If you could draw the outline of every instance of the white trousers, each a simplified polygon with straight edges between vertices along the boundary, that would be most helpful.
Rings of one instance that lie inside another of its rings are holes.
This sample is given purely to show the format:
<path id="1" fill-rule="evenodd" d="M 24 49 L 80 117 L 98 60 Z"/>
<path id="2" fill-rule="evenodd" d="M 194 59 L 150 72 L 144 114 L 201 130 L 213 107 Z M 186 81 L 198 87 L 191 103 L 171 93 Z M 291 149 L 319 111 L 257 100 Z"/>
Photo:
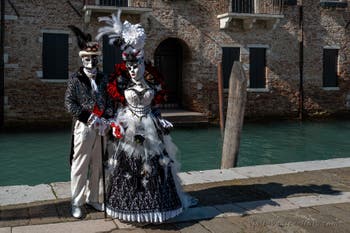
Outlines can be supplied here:
<path id="1" fill-rule="evenodd" d="M 77 206 L 84 205 L 85 201 L 90 202 L 99 202 L 100 189 L 99 184 L 102 172 L 101 138 L 96 130 L 90 128 L 85 124 L 77 120 L 74 127 L 74 151 L 72 163 L 71 168 L 71 185 L 72 201 L 72 205 Z M 86 200 L 84 200 L 84 194 L 86 190 Z"/>

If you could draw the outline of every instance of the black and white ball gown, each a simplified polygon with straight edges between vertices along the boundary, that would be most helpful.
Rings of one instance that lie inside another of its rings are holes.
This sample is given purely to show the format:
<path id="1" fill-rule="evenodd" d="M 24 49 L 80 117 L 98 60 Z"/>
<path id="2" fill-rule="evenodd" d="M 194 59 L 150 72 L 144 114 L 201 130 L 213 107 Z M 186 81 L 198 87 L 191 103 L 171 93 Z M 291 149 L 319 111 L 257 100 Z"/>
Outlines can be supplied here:
<path id="1" fill-rule="evenodd" d="M 167 129 L 163 127 L 160 121 L 164 121 L 151 110 L 151 103 L 156 91 L 146 84 L 146 88 L 138 88 L 137 85 L 129 86 L 124 92 L 126 102 L 126 106 L 119 108 L 115 121 L 123 127 L 124 133 L 123 137 L 114 143 L 114 149 L 115 153 L 111 157 L 109 163 L 112 167 L 107 194 L 106 207 L 107 214 L 115 218 L 126 221 L 139 222 L 160 223 L 181 213 L 183 209 L 189 206 L 190 199 L 189 195 L 183 193 L 180 184 L 176 175 L 176 163 L 175 159 L 176 147 L 173 143 Z"/>

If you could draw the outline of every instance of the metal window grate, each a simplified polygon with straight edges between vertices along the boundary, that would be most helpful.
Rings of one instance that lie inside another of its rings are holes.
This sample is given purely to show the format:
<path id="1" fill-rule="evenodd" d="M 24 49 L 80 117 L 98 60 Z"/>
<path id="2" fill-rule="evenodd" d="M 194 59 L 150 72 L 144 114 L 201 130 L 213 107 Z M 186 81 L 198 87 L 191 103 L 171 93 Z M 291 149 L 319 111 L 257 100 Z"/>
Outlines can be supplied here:
<path id="1" fill-rule="evenodd" d="M 128 0 L 100 0 L 99 5 L 104 6 L 111 6 L 124 7 L 128 7 Z"/>
<path id="2" fill-rule="evenodd" d="M 232 0 L 232 12 L 237 13 L 262 14 L 282 14 L 283 10 L 283 0 Z"/>

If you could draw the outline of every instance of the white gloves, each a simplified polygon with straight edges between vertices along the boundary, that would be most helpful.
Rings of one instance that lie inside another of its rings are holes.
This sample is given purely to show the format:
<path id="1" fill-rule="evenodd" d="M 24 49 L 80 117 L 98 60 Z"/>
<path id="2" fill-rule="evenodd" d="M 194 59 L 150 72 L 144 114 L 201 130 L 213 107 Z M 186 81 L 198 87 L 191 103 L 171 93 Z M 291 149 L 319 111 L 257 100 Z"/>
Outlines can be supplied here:
<path id="1" fill-rule="evenodd" d="M 104 136 L 108 133 L 109 129 L 109 123 L 106 119 L 101 117 L 101 118 L 94 114 L 91 114 L 88 120 L 88 126 L 93 129 L 98 131 L 98 133 L 100 136 Z"/>
<path id="2" fill-rule="evenodd" d="M 162 118 L 159 118 L 159 122 L 160 122 L 163 128 L 168 129 L 173 127 L 173 124 L 170 122 Z"/>
<path id="3" fill-rule="evenodd" d="M 110 125 L 110 128 L 111 126 L 113 136 L 119 139 L 123 137 L 124 135 L 124 130 L 120 123 L 115 121 L 112 121 Z"/>

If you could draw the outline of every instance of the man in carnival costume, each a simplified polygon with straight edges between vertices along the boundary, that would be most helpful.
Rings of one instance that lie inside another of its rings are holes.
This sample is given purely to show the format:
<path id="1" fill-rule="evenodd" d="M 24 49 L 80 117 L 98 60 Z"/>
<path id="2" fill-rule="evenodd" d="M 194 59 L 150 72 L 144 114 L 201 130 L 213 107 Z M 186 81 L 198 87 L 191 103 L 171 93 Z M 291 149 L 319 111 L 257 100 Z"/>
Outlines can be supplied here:
<path id="1" fill-rule="evenodd" d="M 161 117 L 156 105 L 165 99 L 165 93 L 162 89 L 162 80 L 154 68 L 145 64 L 143 49 L 146 37 L 145 32 L 141 25 L 127 22 L 121 23 L 120 18 L 121 11 L 116 15 L 112 15 L 112 18 L 103 17 L 99 20 L 106 22 L 108 26 L 100 28 L 97 40 L 106 34 L 109 38 L 111 44 L 120 46 L 124 63 L 115 66 L 115 71 L 110 77 L 110 81 L 108 85 L 108 92 L 110 96 L 119 106 L 117 112 L 111 124 L 113 135 L 118 139 L 114 141 L 114 152 L 109 161 L 110 169 L 109 186 L 106 196 L 106 211 L 111 217 L 126 221 L 141 223 L 161 223 L 181 213 L 183 209 L 196 204 L 197 200 L 184 193 L 181 188 L 177 175 L 175 154 L 177 150 L 169 134 L 172 124 Z"/>
<path id="2" fill-rule="evenodd" d="M 80 29 L 71 25 L 68 27 L 73 31 L 77 38 L 78 45 L 80 49 L 79 55 L 82 60 L 82 67 L 69 78 L 65 98 L 65 106 L 68 112 L 72 114 L 73 118 L 73 125 L 71 157 L 71 170 L 72 216 L 78 218 L 82 218 L 82 205 L 86 203 L 98 211 L 104 211 L 104 205 L 99 202 L 99 195 L 101 191 L 99 185 L 102 172 L 102 159 L 103 137 L 109 129 L 109 125 L 105 119 L 111 117 L 113 113 L 106 90 L 107 88 L 108 78 L 98 71 L 98 60 L 101 53 L 99 49 L 99 43 L 91 41 L 91 35 L 83 33 Z M 85 190 L 86 192 L 86 200 L 85 197 Z"/>

